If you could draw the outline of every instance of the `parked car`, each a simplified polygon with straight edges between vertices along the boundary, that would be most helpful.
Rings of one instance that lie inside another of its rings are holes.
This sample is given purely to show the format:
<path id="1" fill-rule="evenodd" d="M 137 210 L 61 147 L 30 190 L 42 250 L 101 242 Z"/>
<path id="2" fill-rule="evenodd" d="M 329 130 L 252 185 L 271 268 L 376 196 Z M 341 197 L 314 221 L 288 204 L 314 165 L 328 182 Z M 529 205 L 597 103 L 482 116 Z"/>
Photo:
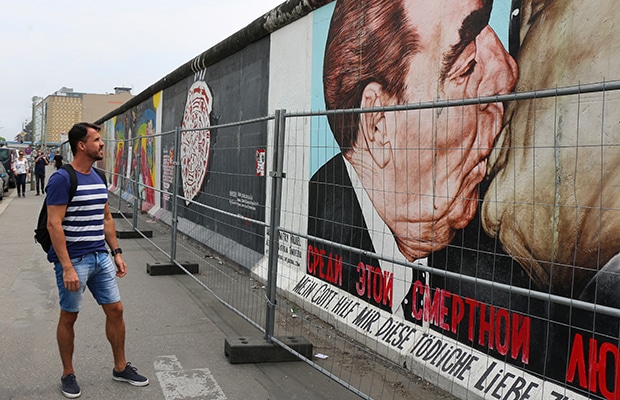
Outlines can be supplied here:
<path id="1" fill-rule="evenodd" d="M 5 147 L 0 147 L 0 162 L 4 167 L 8 176 L 8 184 L 10 188 L 16 188 L 16 182 L 15 177 L 11 169 L 11 164 L 13 160 L 17 159 L 18 155 L 18 151 L 16 149 Z"/>
<path id="2" fill-rule="evenodd" d="M 6 191 L 7 193 L 9 189 L 9 175 L 4 167 L 4 166 L 1 162 L 0 165 L 0 185 L 1 183 L 0 189 L 1 187 L 0 194 L 0 201 L 4 199 L 3 198 Z"/>

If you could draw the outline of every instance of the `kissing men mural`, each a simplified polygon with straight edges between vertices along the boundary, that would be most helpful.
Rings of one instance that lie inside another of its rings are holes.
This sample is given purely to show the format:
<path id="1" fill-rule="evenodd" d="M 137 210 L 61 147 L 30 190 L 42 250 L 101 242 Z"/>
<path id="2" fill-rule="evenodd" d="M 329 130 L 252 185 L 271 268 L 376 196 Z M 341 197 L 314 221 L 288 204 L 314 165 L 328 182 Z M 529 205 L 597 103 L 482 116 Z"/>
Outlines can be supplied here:
<path id="1" fill-rule="evenodd" d="M 620 215 L 618 169 L 620 158 L 618 124 L 620 110 L 615 93 L 502 103 L 498 102 L 403 110 L 388 107 L 499 95 L 617 78 L 614 38 L 619 33 L 610 16 L 619 15 L 620 7 L 610 0 L 588 6 L 576 1 L 513 0 L 511 35 L 512 56 L 489 25 L 493 2 L 445 0 L 437 2 L 410 0 L 365 2 L 337 0 L 329 28 L 322 71 L 326 109 L 376 108 L 364 113 L 329 114 L 328 121 L 340 151 L 313 173 L 309 187 L 307 275 L 349 293 L 360 311 L 351 323 L 380 341 L 397 343 L 402 353 L 460 381 L 483 397 L 496 392 L 498 382 L 510 383 L 515 394 L 538 393 L 546 399 L 569 387 L 575 394 L 611 398 L 619 391 L 618 317 L 596 315 L 593 304 L 618 306 L 614 289 L 620 249 Z M 305 280 L 296 292 L 301 295 L 311 285 Z M 521 370 L 529 377 L 522 382 L 513 378 Z M 450 368 L 456 359 L 463 369 Z M 572 300 L 582 300 L 578 307 L 570 306 Z M 374 318 L 373 307 L 384 312 Z M 412 269 L 407 262 L 423 266 Z"/>

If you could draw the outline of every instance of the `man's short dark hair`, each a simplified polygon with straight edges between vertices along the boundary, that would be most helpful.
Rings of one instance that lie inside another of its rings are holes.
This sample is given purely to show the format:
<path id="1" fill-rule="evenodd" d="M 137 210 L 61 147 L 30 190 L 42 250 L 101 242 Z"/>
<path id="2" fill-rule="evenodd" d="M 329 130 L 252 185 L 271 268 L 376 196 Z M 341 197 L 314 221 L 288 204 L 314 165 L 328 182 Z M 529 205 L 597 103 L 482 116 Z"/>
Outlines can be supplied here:
<path id="1" fill-rule="evenodd" d="M 88 128 L 95 129 L 98 133 L 101 128 L 94 124 L 86 122 L 81 122 L 76 124 L 70 129 L 68 133 L 69 141 L 72 153 L 75 157 L 77 150 L 77 143 L 84 142 L 88 132 Z"/>
<path id="2" fill-rule="evenodd" d="M 411 63 L 411 59 L 419 50 L 419 37 L 415 28 L 410 24 L 404 5 L 404 0 L 337 0 L 328 33 L 323 70 L 323 80 L 325 101 L 327 110 L 360 108 L 363 89 L 371 82 L 378 82 L 387 94 L 394 96 L 399 102 L 404 103 L 405 82 Z M 329 123 L 336 140 L 345 154 L 357 140 L 359 120 L 359 113 L 328 115 Z"/>

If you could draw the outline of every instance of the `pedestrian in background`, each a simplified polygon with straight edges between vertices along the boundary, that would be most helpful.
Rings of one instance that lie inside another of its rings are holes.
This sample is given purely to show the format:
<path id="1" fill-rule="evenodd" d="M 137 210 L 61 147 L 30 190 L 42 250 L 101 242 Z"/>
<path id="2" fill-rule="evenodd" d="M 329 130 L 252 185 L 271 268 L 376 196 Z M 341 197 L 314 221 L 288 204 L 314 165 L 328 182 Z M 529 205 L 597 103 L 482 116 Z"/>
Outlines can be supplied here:
<path id="1" fill-rule="evenodd" d="M 59 151 L 57 149 L 56 154 L 53 159 L 54 163 L 54 165 L 57 170 L 61 168 L 63 164 L 63 158 Z"/>
<path id="2" fill-rule="evenodd" d="M 41 192 L 45 195 L 45 175 L 46 167 L 49 163 L 46 157 L 43 154 L 41 149 L 37 150 L 37 155 L 34 161 L 35 165 L 34 169 L 36 181 L 36 195 L 38 196 Z"/>
<path id="3" fill-rule="evenodd" d="M 12 170 L 16 178 L 16 184 L 18 193 L 18 197 L 25 197 L 26 180 L 29 175 L 29 169 L 28 160 L 24 156 L 24 151 L 20 149 L 18 158 L 13 162 L 13 166 Z"/>

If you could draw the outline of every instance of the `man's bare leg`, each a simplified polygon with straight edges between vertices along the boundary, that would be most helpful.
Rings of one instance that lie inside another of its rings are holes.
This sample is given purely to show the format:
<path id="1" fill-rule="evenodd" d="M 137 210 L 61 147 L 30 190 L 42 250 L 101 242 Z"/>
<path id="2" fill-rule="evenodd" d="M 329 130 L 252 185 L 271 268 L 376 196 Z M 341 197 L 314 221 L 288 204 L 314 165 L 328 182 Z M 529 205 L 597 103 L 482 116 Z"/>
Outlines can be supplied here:
<path id="1" fill-rule="evenodd" d="M 78 316 L 78 312 L 69 312 L 61 310 L 57 330 L 57 340 L 61 359 L 63 367 L 63 377 L 69 374 L 73 374 L 75 373 L 72 362 L 72 358 L 74 350 L 74 326 Z"/>
<path id="2" fill-rule="evenodd" d="M 107 304 L 102 306 L 106 316 L 106 322 L 105 326 L 106 332 L 106 336 L 111 345 L 114 359 L 114 369 L 119 372 L 124 370 L 127 363 L 125 353 L 125 327 L 123 315 L 123 306 L 121 302 Z"/>

